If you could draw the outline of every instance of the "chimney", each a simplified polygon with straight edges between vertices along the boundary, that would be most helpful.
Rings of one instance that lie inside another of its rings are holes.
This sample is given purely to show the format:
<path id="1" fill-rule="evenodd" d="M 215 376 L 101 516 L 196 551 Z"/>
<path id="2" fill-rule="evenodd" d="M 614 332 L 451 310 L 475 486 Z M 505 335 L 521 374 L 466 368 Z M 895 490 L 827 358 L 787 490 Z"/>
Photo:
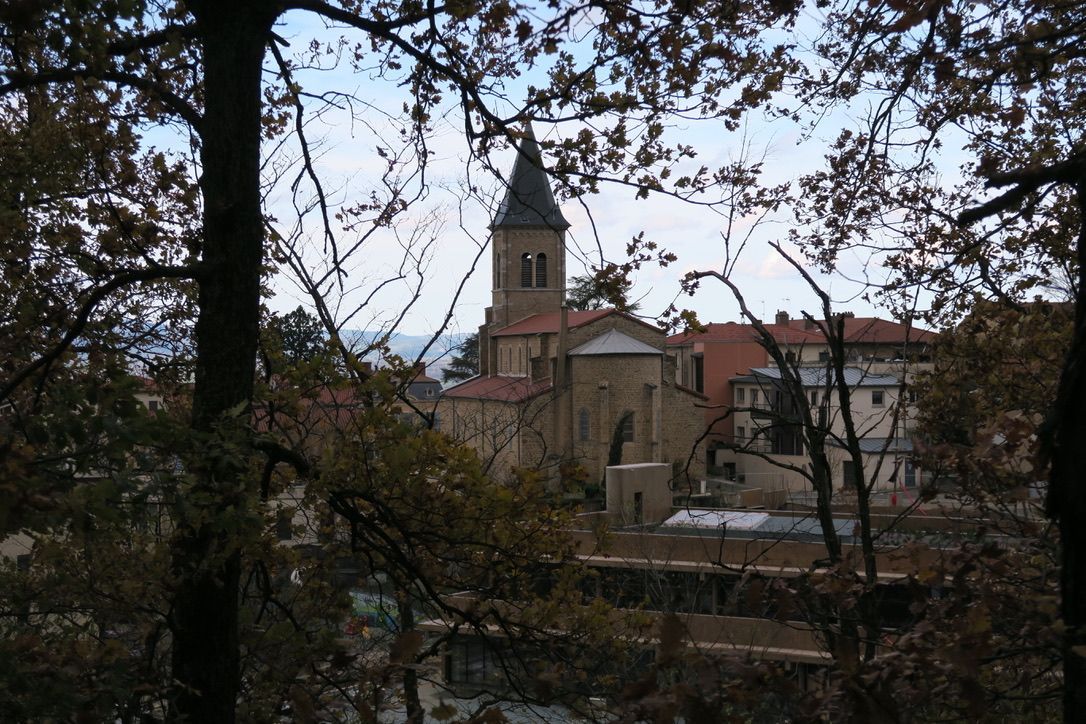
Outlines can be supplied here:
<path id="1" fill-rule="evenodd" d="M 421 377 L 426 376 L 427 363 L 423 362 L 420 362 L 415 365 L 415 377 Z"/>
<path id="2" fill-rule="evenodd" d="M 787 326 L 789 322 L 789 316 L 787 312 L 778 310 L 776 314 L 775 321 L 776 325 L 783 325 Z"/>

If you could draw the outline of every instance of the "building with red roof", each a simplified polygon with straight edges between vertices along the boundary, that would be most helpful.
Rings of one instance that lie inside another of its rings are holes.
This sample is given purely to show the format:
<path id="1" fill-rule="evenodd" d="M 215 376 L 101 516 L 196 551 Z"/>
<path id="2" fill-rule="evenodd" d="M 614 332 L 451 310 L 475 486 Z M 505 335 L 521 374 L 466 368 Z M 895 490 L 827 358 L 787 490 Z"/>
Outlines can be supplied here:
<path id="1" fill-rule="evenodd" d="M 710 448 L 723 443 L 750 447 L 756 425 L 748 412 L 736 412 L 749 406 L 749 399 L 738 400 L 737 393 L 758 395 L 758 390 L 741 389 L 752 371 L 771 367 L 776 363 L 765 350 L 753 325 L 729 322 L 708 324 L 701 330 L 671 335 L 667 341 L 669 353 L 675 358 L 676 382 L 706 394 L 705 420 Z M 888 400 L 895 399 L 908 365 L 910 373 L 930 364 L 929 347 L 934 333 L 914 327 L 910 324 L 870 317 L 858 317 L 846 312 L 833 320 L 841 325 L 849 366 L 883 382 L 879 393 Z M 795 363 L 800 370 L 818 370 L 830 358 L 824 324 L 809 318 L 792 319 L 787 312 L 779 311 L 772 322 L 764 325 L 789 362 Z M 777 468 L 731 454 L 721 456 L 722 463 L 739 475 L 757 468 L 761 475 Z M 766 447 L 758 452 L 776 455 L 785 447 L 772 447 L 768 439 L 755 443 Z M 898 432 L 880 430 L 882 437 Z"/>
<path id="2" fill-rule="evenodd" d="M 562 466 L 579 466 L 590 486 L 602 480 L 606 464 L 701 461 L 702 395 L 677 382 L 673 359 L 668 354 L 664 330 L 615 309 L 572 311 L 565 308 L 565 235 L 568 225 L 554 199 L 531 129 L 521 143 L 506 195 L 490 227 L 493 271 L 492 301 L 479 332 L 480 375 L 444 391 L 437 410 L 440 429 L 475 447 L 496 475 L 515 467 L 528 467 L 555 475 Z"/>

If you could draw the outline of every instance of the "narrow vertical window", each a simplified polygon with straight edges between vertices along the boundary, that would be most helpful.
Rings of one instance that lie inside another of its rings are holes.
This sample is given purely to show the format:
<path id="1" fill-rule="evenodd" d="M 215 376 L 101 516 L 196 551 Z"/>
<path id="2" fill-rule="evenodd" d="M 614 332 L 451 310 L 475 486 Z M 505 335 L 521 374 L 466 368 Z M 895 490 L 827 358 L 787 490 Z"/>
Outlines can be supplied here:
<path id="1" fill-rule="evenodd" d="M 535 275 L 535 286 L 541 288 L 547 287 L 547 256 L 543 253 L 536 254 Z"/>
<path id="2" fill-rule="evenodd" d="M 634 442 L 634 412 L 629 412 L 621 419 L 621 433 L 623 442 Z"/>
<path id="3" fill-rule="evenodd" d="M 530 253 L 524 253 L 521 257 L 521 287 L 526 288 L 532 286 L 532 257 Z"/>
<path id="4" fill-rule="evenodd" d="M 578 419 L 579 427 L 579 439 L 582 441 L 588 441 L 590 436 L 590 418 L 588 410 L 585 408 L 581 408 Z"/>
<path id="5" fill-rule="evenodd" d="M 494 268 L 494 289 L 501 289 L 501 253 L 498 251 L 495 255 Z"/>

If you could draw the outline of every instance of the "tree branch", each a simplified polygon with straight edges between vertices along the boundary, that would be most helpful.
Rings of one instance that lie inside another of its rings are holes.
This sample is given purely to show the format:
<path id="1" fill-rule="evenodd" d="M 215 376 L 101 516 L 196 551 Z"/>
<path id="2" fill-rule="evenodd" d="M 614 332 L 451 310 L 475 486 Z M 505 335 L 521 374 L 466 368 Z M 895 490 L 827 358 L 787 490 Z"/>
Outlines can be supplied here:
<path id="1" fill-rule="evenodd" d="M 202 116 L 185 99 L 147 79 L 133 74 L 113 70 L 105 71 L 98 71 L 87 68 L 54 70 L 33 74 L 27 74 L 7 71 L 8 82 L 0 84 L 0 96 L 32 87 L 73 81 L 79 79 L 97 79 L 140 90 L 161 101 L 172 111 L 198 131 L 202 124 Z"/>
<path id="2" fill-rule="evenodd" d="M 966 226 L 1019 205 L 1025 197 L 1050 184 L 1076 183 L 1086 175 L 1086 153 L 1077 153 L 1066 160 L 1054 164 L 1040 166 L 1036 165 L 991 175 L 986 184 L 986 188 L 1000 188 L 1015 186 L 1010 190 L 980 205 L 962 212 L 958 217 L 958 224 Z"/>
<path id="3" fill-rule="evenodd" d="M 181 279 L 197 277 L 200 269 L 198 265 L 165 266 L 135 270 L 120 273 L 104 284 L 96 288 L 90 293 L 65 336 L 48 352 L 16 372 L 0 390 L 0 400 L 7 399 L 22 383 L 39 369 L 47 368 L 61 356 L 82 333 L 97 305 L 114 292 L 134 283 L 168 278 Z"/>

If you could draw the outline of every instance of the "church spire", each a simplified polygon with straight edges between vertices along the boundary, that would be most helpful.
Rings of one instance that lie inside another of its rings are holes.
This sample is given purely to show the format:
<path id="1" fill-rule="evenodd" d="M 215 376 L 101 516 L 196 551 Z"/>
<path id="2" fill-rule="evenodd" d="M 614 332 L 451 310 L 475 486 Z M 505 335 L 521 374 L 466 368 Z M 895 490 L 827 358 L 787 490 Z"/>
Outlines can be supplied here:
<path id="1" fill-rule="evenodd" d="M 518 148 L 518 154 L 506 192 L 491 225 L 491 229 L 510 228 L 541 227 L 559 231 L 569 228 L 570 224 L 564 217 L 554 198 L 547 175 L 543 167 L 541 154 L 530 122 Z"/>

